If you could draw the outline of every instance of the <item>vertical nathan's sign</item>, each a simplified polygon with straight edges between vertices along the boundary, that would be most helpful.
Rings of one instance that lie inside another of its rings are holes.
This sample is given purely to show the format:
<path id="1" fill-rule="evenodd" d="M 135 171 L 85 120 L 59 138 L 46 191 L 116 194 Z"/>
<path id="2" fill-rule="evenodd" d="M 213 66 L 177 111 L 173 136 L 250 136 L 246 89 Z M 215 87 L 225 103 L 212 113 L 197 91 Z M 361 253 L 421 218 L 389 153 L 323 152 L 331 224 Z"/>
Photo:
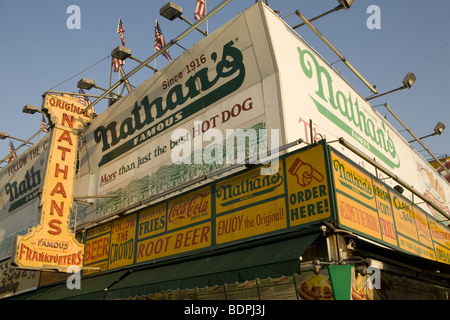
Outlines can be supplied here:
<path id="1" fill-rule="evenodd" d="M 78 133 L 90 120 L 89 113 L 83 114 L 85 106 L 77 102 L 77 99 L 70 96 L 47 95 L 45 99 L 45 106 L 52 118 L 55 125 L 53 129 L 50 144 L 50 152 L 45 174 L 40 210 L 40 223 L 31 229 L 29 233 L 23 236 L 17 236 L 14 261 L 19 267 L 36 268 L 48 267 L 63 270 L 70 266 L 82 266 L 84 246 L 75 239 L 74 233 L 69 230 L 69 218 L 73 200 L 73 191 L 77 157 Z"/>

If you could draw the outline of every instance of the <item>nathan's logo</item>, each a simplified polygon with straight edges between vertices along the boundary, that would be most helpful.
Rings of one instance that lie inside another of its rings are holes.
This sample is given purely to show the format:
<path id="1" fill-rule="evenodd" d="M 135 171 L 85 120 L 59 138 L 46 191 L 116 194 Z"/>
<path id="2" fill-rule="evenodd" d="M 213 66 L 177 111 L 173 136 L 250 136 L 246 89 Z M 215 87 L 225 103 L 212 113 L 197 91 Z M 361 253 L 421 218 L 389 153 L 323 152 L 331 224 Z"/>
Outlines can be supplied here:
<path id="1" fill-rule="evenodd" d="M 245 77 L 245 68 L 241 51 L 234 47 L 232 40 L 223 47 L 222 58 L 217 62 L 217 52 L 211 53 L 211 59 L 217 63 L 215 69 L 215 76 L 211 79 L 212 72 L 206 67 L 197 71 L 194 75 L 187 79 L 184 85 L 180 84 L 174 86 L 170 89 L 165 97 L 157 97 L 145 96 L 140 102 L 136 101 L 130 112 L 130 117 L 125 118 L 119 125 L 115 120 L 105 126 L 98 127 L 94 132 L 95 143 L 102 143 L 102 153 L 119 144 L 123 139 L 128 140 L 108 153 L 104 154 L 99 164 L 101 166 L 178 123 L 235 91 L 242 85 Z M 213 88 L 221 79 L 232 77 L 235 76 L 223 84 L 206 94 L 201 93 Z M 187 102 L 198 97 L 198 99 L 187 104 Z"/>
<path id="2" fill-rule="evenodd" d="M 360 109 L 357 98 L 353 99 L 350 92 L 346 95 L 339 90 L 335 92 L 333 86 L 333 79 L 327 70 L 319 64 L 315 56 L 309 50 L 298 47 L 299 59 L 302 70 L 306 77 L 311 79 L 315 76 L 318 86 L 315 97 L 310 96 L 320 113 L 326 117 L 355 139 L 363 146 L 392 168 L 398 168 L 400 165 L 400 160 L 391 137 L 390 132 L 383 121 L 380 127 L 376 122 L 376 118 Z"/>
<path id="3" fill-rule="evenodd" d="M 14 210 L 23 205 L 37 196 L 40 189 L 38 188 L 41 183 L 41 177 L 40 170 L 34 171 L 33 166 L 31 169 L 26 171 L 24 178 L 20 182 L 14 181 L 5 185 L 5 191 L 6 195 L 9 195 L 9 200 L 11 204 L 9 211 L 10 212 Z"/>
<path id="4" fill-rule="evenodd" d="M 355 171 L 348 167 L 343 163 L 336 159 L 333 162 L 333 166 L 335 173 L 336 177 L 339 181 L 342 186 L 351 190 L 355 192 L 368 199 L 373 199 L 373 195 L 372 182 L 363 176 L 360 175 Z"/>
<path id="5" fill-rule="evenodd" d="M 216 198 L 218 199 L 218 203 L 223 207 L 248 199 L 269 193 L 275 190 L 275 189 L 283 184 L 283 177 L 278 173 L 271 175 L 259 175 L 259 171 L 258 174 L 253 177 L 248 177 L 237 183 L 224 184 L 216 187 Z"/>

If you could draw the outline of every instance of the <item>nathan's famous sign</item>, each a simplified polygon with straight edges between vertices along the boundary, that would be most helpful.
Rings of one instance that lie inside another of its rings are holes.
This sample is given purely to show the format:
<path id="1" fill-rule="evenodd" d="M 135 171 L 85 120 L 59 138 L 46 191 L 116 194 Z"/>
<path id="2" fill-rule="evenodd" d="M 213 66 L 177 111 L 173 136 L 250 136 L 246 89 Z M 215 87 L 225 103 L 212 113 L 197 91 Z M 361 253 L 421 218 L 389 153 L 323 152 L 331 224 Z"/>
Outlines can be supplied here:
<path id="1" fill-rule="evenodd" d="M 375 159 L 380 165 L 388 169 L 424 195 L 444 211 L 449 214 L 450 186 L 445 179 L 434 170 L 420 154 L 413 150 L 404 138 L 392 125 L 325 60 L 307 43 L 297 34 L 290 29 L 284 21 L 274 14 L 265 12 L 265 20 L 273 53 L 267 55 L 267 61 L 271 55 L 276 61 L 279 77 L 281 112 L 283 119 L 284 134 L 288 143 L 300 138 L 310 143 L 317 136 L 333 141 L 343 138 L 371 159 Z M 382 173 L 350 151 L 344 148 L 345 155 L 380 177 Z M 443 219 L 440 215 L 424 205 L 420 206 L 438 219 Z M 394 186 L 395 180 L 386 180 L 390 187 Z"/>
<path id="2" fill-rule="evenodd" d="M 383 122 L 377 121 L 375 116 L 370 117 L 369 113 L 363 112 L 363 108 L 359 106 L 361 102 L 356 94 L 352 96 L 350 89 L 347 93 L 335 89 L 333 86 L 333 80 L 330 74 L 319 62 L 313 53 L 306 48 L 297 47 L 301 69 L 306 77 L 317 82 L 317 89 L 314 95 L 310 96 L 316 107 L 319 112 L 355 139 L 361 146 L 374 154 L 391 168 L 398 168 L 400 165 L 400 160 L 391 136 L 390 128 Z"/>
<path id="3" fill-rule="evenodd" d="M 245 157 L 240 156 L 250 148 L 239 148 L 233 147 L 245 138 L 248 145 L 259 151 L 264 147 L 266 152 L 261 152 L 264 156 L 275 146 L 272 129 L 280 131 L 280 115 L 276 107 L 267 107 L 267 99 L 273 100 L 275 96 L 265 94 L 265 78 L 276 73 L 272 62 L 259 66 L 257 62 L 265 60 L 264 51 L 253 50 L 251 27 L 244 12 L 186 51 L 176 59 L 137 87 L 125 97 L 96 117 L 84 132 L 87 147 L 80 151 L 80 168 L 77 185 L 89 188 L 90 194 L 115 195 L 115 199 L 109 198 L 94 199 L 91 206 L 78 206 L 79 224 L 86 224 L 130 207 L 148 198 L 162 193 L 207 174 L 235 164 Z M 261 27 L 261 20 L 255 22 Z M 76 194 L 83 192 L 80 187 Z M 276 146 L 281 144 L 277 139 Z"/>
<path id="4" fill-rule="evenodd" d="M 177 124 L 233 92 L 241 86 L 245 77 L 245 68 L 243 62 L 243 56 L 240 50 L 233 46 L 233 40 L 223 46 L 222 56 L 219 60 L 217 53 L 213 52 L 210 57 L 212 61 L 216 62 L 215 71 L 215 76 L 210 79 L 209 67 L 202 68 L 186 79 L 183 84 L 176 84 L 168 91 L 166 95 L 157 97 L 146 95 L 139 101 L 134 102 L 134 106 L 130 110 L 130 115 L 120 122 L 112 121 L 97 128 L 94 133 L 95 141 L 101 145 L 104 154 L 99 164 L 101 166 L 128 151 L 140 145 L 151 138 Z M 227 80 L 224 84 L 216 86 L 218 82 L 223 79 Z M 206 94 L 203 93 L 211 88 L 215 88 Z M 127 141 L 120 144 L 123 140 Z"/>
<path id="5" fill-rule="evenodd" d="M 82 267 L 84 246 L 79 243 L 69 229 L 69 217 L 73 201 L 74 178 L 77 158 L 78 138 L 78 133 L 90 120 L 89 114 L 83 114 L 84 106 L 78 103 L 76 98 L 66 96 L 46 95 L 45 100 L 45 106 L 55 123 L 51 133 L 51 139 L 49 145 L 50 151 L 43 183 L 41 206 L 41 216 L 40 223 L 27 234 L 22 236 L 17 236 L 14 259 L 14 263 L 20 267 L 37 269 L 45 267 L 63 270 L 70 266 Z"/>

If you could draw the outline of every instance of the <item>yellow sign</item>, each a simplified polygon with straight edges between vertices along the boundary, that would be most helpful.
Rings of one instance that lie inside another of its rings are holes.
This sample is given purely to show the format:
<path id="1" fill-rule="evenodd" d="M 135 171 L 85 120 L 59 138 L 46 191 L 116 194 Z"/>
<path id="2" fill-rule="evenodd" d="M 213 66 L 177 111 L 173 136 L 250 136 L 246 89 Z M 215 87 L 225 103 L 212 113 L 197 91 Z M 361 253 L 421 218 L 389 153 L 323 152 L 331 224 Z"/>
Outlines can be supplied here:
<path id="1" fill-rule="evenodd" d="M 166 234 L 153 238 L 139 242 L 137 247 L 136 262 L 138 263 L 186 252 L 208 247 L 211 245 L 211 223 L 208 222 L 203 224 L 197 225 L 189 228 L 185 228 L 178 231 Z"/>
<path id="2" fill-rule="evenodd" d="M 261 235 L 270 232 L 287 228 L 287 220 L 285 206 L 285 198 L 283 197 L 269 202 L 242 209 L 236 212 L 224 215 L 220 217 L 216 218 L 216 243 L 220 244 L 246 238 L 257 235 Z"/>
<path id="3" fill-rule="evenodd" d="M 78 133 L 90 120 L 90 116 L 81 112 L 86 107 L 70 96 L 47 95 L 45 99 L 45 107 L 48 111 L 54 123 L 51 134 L 50 151 L 43 185 L 41 205 L 41 217 L 40 224 L 32 228 L 30 232 L 23 236 L 18 236 L 14 263 L 20 267 L 24 267 L 36 269 L 47 268 L 63 270 L 70 266 L 76 266 L 81 267 L 83 263 L 83 252 L 84 248 L 75 238 L 74 234 L 69 229 L 69 217 L 73 201 L 73 187 L 77 157 Z"/>
<path id="4" fill-rule="evenodd" d="M 216 227 L 215 231 L 217 244 L 221 244 L 268 233 L 287 228 L 287 223 L 285 199 L 285 190 L 283 174 L 283 163 L 279 160 L 278 171 L 270 175 L 261 175 L 261 167 L 248 172 L 223 181 L 217 184 L 215 188 L 216 214 L 223 214 L 216 218 Z"/>
<path id="5" fill-rule="evenodd" d="M 147 208 L 140 212 L 139 219 L 138 236 L 138 240 L 140 240 L 166 231 L 166 224 L 167 226 L 166 217 L 166 203 L 162 203 L 162 204 Z"/>
<path id="6" fill-rule="evenodd" d="M 398 245 L 396 229 L 395 228 L 393 213 L 391 205 L 391 198 L 387 187 L 383 184 L 377 181 L 373 181 L 373 190 L 376 200 L 377 208 L 379 217 L 380 229 L 381 227 L 382 240 L 386 242 L 395 246 Z"/>
<path id="7" fill-rule="evenodd" d="M 215 188 L 216 214 L 220 214 L 236 210 L 236 209 L 253 205 L 258 202 L 276 197 L 285 194 L 283 171 L 283 166 L 280 160 L 278 166 L 278 171 L 270 175 L 261 175 L 261 168 L 257 168 L 247 173 L 233 177 L 217 184 Z"/>
<path id="8" fill-rule="evenodd" d="M 286 177 L 288 192 L 290 226 L 295 226 L 313 222 L 329 218 L 331 214 L 331 207 L 325 160 L 323 147 L 315 147 L 300 153 L 294 154 L 285 158 L 286 168 Z"/>
<path id="9" fill-rule="evenodd" d="M 94 228 L 87 231 L 86 235 L 86 239 L 84 257 L 84 266 L 88 265 L 92 269 L 83 271 L 84 275 L 88 274 L 103 270 L 107 270 L 108 268 L 109 249 L 110 245 L 112 223 L 110 222 Z M 94 268 L 100 268 L 97 270 Z"/>
<path id="10" fill-rule="evenodd" d="M 190 193 L 184 196 L 178 197 L 168 202 L 167 223 L 167 230 L 171 230 L 211 218 L 211 195 L 210 186 Z"/>
<path id="11" fill-rule="evenodd" d="M 281 234 L 302 228 L 307 224 L 332 218 L 333 201 L 326 170 L 328 162 L 328 155 L 324 144 L 319 144 L 280 158 L 271 175 L 262 175 L 259 167 L 224 178 L 203 187 L 182 194 L 141 210 L 132 217 L 135 223 L 127 222 L 124 217 L 108 224 L 112 227 L 102 229 L 92 228 L 93 232 L 88 232 L 85 257 L 85 266 L 111 269 L 148 262 L 155 262 L 161 259 L 186 255 L 195 252 L 202 252 L 228 246 L 233 243 Z M 106 247 L 109 241 L 109 257 Z M 123 238 L 119 241 L 119 234 L 123 234 Z M 123 223 L 128 223 L 128 227 L 124 227 Z M 134 252 L 129 251 L 133 246 Z"/>
<path id="12" fill-rule="evenodd" d="M 371 177 L 360 170 L 334 153 L 332 153 L 332 169 L 334 172 L 337 204 L 339 212 L 340 223 L 346 226 L 360 231 L 377 239 L 381 239 L 381 232 L 377 209 L 377 205 L 373 188 Z"/>
<path id="13" fill-rule="evenodd" d="M 332 165 L 335 183 L 339 225 L 351 229 L 360 234 L 366 235 L 406 252 L 428 259 L 450 264 L 450 233 L 448 229 L 409 200 L 387 186 L 383 183 L 336 152 L 332 151 Z"/>
<path id="14" fill-rule="evenodd" d="M 137 219 L 136 213 L 134 214 L 118 220 L 117 220 L 112 223 L 109 258 L 109 268 L 114 268 L 132 264 L 134 256 L 135 234 Z"/>

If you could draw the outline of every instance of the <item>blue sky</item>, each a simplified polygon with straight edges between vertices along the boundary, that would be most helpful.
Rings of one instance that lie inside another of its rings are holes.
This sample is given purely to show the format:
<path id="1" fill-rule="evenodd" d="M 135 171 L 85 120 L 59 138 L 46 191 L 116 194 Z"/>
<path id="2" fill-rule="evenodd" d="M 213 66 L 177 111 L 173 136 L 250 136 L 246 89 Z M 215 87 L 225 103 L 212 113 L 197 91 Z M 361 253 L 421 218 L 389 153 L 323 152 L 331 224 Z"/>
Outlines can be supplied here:
<path id="1" fill-rule="evenodd" d="M 110 67 L 109 52 L 121 43 L 115 29 L 120 16 L 126 28 L 125 36 L 126 45 L 137 59 L 144 60 L 154 53 L 154 24 L 157 17 L 167 43 L 187 28 L 187 24 L 180 20 L 169 21 L 159 15 L 159 8 L 166 4 L 167 0 L 146 1 L 136 0 L 123 1 L 109 0 L 46 0 L 36 1 L 22 0 L 10 1 L 0 0 L 0 56 L 2 64 L 0 71 L 0 130 L 14 137 L 26 140 L 39 130 L 40 116 L 21 113 L 23 106 L 29 104 L 41 106 L 41 94 L 50 89 L 73 92 L 77 92 L 76 83 L 83 77 L 95 79 L 97 85 L 105 88 L 109 87 Z M 439 120 L 448 127 L 442 135 L 423 139 L 425 143 L 437 157 L 450 153 L 450 106 L 448 100 L 450 92 L 450 82 L 446 79 L 450 72 L 450 0 L 433 0 L 426 2 L 415 0 L 356 0 L 350 10 L 336 12 L 314 22 L 318 29 L 380 93 L 399 87 L 406 72 L 413 72 L 418 79 L 413 87 L 370 101 L 373 106 L 388 103 L 416 135 L 420 137 L 430 134 Z M 269 1 L 269 5 L 284 17 L 299 9 L 306 17 L 311 18 L 337 6 L 337 0 L 306 1 L 302 0 Z M 246 8 L 254 4 L 255 0 L 234 0 L 208 22 L 209 33 Z M 337 61 L 337 56 L 316 37 L 307 26 L 295 30 L 330 63 Z M 342 63 L 337 63 L 345 79 L 366 98 L 372 94 Z M 65 13 L 70 5 L 77 5 L 81 11 L 81 29 L 68 29 L 66 23 L 71 14 Z M 376 5 L 380 10 L 380 29 L 369 29 L 366 21 L 374 16 L 366 11 L 370 5 Z M 193 22 L 195 0 L 172 1 L 183 7 L 185 17 Z M 381 105 L 378 109 L 409 141 L 413 139 Z M 136 86 L 153 74 L 149 69 L 145 68 L 130 79 L 131 84 Z M 199 32 L 193 32 L 179 43 L 187 49 L 203 37 Z M 2 158 L 7 155 L 9 140 L 0 140 L 0 154 Z M 291 15 L 284 20 L 292 26 L 302 22 L 297 16 Z M 170 51 L 173 59 L 183 52 L 181 47 L 173 46 Z M 156 60 L 156 67 L 161 68 L 169 62 L 160 55 Z M 133 61 L 127 61 L 124 68 L 127 73 L 138 65 Z M 412 143 L 427 160 L 431 157 L 416 143 Z M 221 0 L 207 0 L 208 9 L 214 8 Z M 96 106 L 97 113 L 105 109 L 104 103 Z M 113 73 L 113 80 L 118 80 L 118 73 Z M 21 144 L 14 141 L 16 148 Z"/>

